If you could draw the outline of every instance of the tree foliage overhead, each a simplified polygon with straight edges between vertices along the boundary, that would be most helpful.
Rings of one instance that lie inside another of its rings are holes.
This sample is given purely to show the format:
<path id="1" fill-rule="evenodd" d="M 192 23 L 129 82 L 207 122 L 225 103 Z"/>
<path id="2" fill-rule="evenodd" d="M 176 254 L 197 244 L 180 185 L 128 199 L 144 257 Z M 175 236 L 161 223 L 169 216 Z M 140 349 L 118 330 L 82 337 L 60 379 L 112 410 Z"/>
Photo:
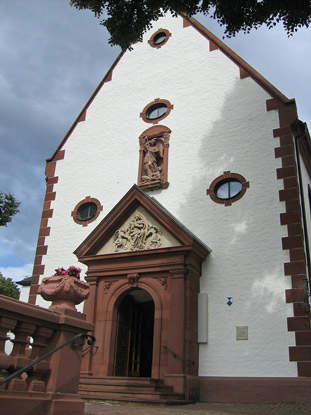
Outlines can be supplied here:
<path id="1" fill-rule="evenodd" d="M 11 278 L 4 278 L 0 271 L 0 294 L 6 296 L 17 299 L 19 299 L 20 292 L 17 286 L 12 280 Z"/>
<path id="2" fill-rule="evenodd" d="M 21 202 L 17 202 L 13 195 L 9 193 L 7 194 L 0 191 L 0 226 L 7 226 L 7 223 L 11 222 L 13 216 L 18 212 L 19 212 L 18 208 Z"/>
<path id="3" fill-rule="evenodd" d="M 311 23 L 311 0 L 194 0 L 187 1 L 181 0 L 116 0 L 112 1 L 96 0 L 70 0 L 70 4 L 78 9 L 90 9 L 97 18 L 101 19 L 100 23 L 107 28 L 111 36 L 109 41 L 110 45 L 119 45 L 123 49 L 129 48 L 131 44 L 142 40 L 142 36 L 151 26 L 151 21 L 160 18 L 168 11 L 175 15 L 182 13 L 190 16 L 199 13 L 208 14 L 226 27 L 225 32 L 226 37 L 234 36 L 240 31 L 247 33 L 253 28 L 257 28 L 265 23 L 269 29 L 281 21 L 288 36 L 303 26 L 308 27 Z"/>

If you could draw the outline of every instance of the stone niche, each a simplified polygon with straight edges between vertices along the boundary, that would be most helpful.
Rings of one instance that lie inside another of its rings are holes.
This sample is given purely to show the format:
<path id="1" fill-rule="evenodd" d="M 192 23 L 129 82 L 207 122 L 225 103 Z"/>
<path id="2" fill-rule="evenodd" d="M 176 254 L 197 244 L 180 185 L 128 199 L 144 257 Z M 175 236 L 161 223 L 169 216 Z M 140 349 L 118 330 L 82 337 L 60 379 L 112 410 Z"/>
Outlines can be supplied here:
<path id="1" fill-rule="evenodd" d="M 142 133 L 139 138 L 140 149 L 138 181 L 138 185 L 145 190 L 152 190 L 160 188 L 168 188 L 168 152 L 171 129 L 161 125 L 152 127 Z"/>

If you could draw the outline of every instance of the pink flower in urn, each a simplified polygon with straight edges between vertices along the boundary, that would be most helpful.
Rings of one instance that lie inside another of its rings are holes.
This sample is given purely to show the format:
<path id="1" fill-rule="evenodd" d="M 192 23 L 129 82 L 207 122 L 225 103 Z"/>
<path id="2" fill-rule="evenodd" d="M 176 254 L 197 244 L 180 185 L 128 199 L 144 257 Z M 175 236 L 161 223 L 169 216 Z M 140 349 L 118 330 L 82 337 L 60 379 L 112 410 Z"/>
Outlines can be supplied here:
<path id="1" fill-rule="evenodd" d="M 63 275 L 67 275 L 67 271 L 62 267 L 61 269 L 60 267 L 54 270 L 57 272 L 53 275 L 60 275 L 58 276 Z"/>
<path id="2" fill-rule="evenodd" d="M 88 298 L 90 289 L 88 284 L 80 280 L 81 269 L 71 265 L 67 270 L 62 267 L 57 268 L 55 274 L 48 278 L 43 278 L 38 290 L 38 292 L 46 301 L 52 301 L 51 310 L 60 311 L 67 308 L 76 311 L 75 305 L 79 304 L 87 298 Z"/>
<path id="3" fill-rule="evenodd" d="M 70 276 L 76 277 L 76 278 L 80 279 L 80 277 L 81 269 L 74 266 L 70 266 L 67 271 L 67 274 Z"/>
<path id="4" fill-rule="evenodd" d="M 81 269 L 74 266 L 70 266 L 66 271 L 63 267 L 55 269 L 56 273 L 53 275 L 58 276 L 66 276 L 66 275 L 74 277 L 78 279 L 80 279 L 80 277 Z"/>

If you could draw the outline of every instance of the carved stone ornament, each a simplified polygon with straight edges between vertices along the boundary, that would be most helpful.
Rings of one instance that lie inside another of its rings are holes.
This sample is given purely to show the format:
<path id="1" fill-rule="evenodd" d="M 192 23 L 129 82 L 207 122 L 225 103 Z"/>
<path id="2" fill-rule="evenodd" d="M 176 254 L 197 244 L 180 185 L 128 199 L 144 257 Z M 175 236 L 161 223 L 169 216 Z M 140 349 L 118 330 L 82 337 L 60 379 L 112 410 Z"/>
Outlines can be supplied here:
<path id="1" fill-rule="evenodd" d="M 107 294 L 109 289 L 110 289 L 111 286 L 113 282 L 111 281 L 105 281 L 104 286 L 104 293 Z"/>
<path id="2" fill-rule="evenodd" d="M 127 275 L 128 281 L 128 282 L 131 286 L 136 287 L 138 286 L 138 281 L 140 277 L 139 274 L 135 273 L 137 274 L 129 274 Z"/>
<path id="3" fill-rule="evenodd" d="M 160 280 L 159 280 L 164 290 L 167 290 L 167 279 L 165 278 L 160 278 Z"/>
<path id="4" fill-rule="evenodd" d="M 44 299 L 48 301 L 52 301 L 52 305 L 49 307 L 51 310 L 66 309 L 64 308 L 70 309 L 76 311 L 75 305 L 79 304 L 83 301 L 88 298 L 90 289 L 88 284 L 74 277 L 66 275 L 55 275 L 48 278 L 44 278 L 41 283 L 39 287 L 38 292 Z"/>
<path id="5" fill-rule="evenodd" d="M 163 151 L 164 143 L 164 137 L 154 138 L 150 138 L 146 136 L 140 140 L 140 145 L 143 152 L 143 166 L 142 175 L 141 179 L 142 183 L 152 181 L 161 180 L 162 166 L 163 162 L 164 150 Z"/>
<path id="6" fill-rule="evenodd" d="M 154 249 L 159 247 L 162 245 L 161 236 L 162 234 L 158 227 L 147 223 L 146 219 L 140 214 L 136 214 L 132 220 L 129 224 L 127 228 L 117 230 L 114 235 L 113 240 L 114 248 L 115 246 L 114 252 L 125 251 L 133 251 Z"/>

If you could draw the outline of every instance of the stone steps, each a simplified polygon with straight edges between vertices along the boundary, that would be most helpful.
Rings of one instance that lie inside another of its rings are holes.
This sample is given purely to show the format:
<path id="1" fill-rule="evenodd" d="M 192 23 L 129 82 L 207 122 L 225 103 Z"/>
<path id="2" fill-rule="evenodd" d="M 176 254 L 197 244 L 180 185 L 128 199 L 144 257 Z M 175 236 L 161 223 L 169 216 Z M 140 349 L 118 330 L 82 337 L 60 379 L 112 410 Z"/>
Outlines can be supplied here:
<path id="1" fill-rule="evenodd" d="M 157 404 L 178 405 L 192 403 L 192 401 L 185 401 L 183 395 L 174 392 L 172 387 L 164 385 L 162 380 L 149 378 L 136 378 L 114 377 L 104 377 L 82 376 L 81 375 L 79 392 L 80 396 L 85 399 L 106 400 L 118 401 L 135 402 L 155 403 Z"/>

